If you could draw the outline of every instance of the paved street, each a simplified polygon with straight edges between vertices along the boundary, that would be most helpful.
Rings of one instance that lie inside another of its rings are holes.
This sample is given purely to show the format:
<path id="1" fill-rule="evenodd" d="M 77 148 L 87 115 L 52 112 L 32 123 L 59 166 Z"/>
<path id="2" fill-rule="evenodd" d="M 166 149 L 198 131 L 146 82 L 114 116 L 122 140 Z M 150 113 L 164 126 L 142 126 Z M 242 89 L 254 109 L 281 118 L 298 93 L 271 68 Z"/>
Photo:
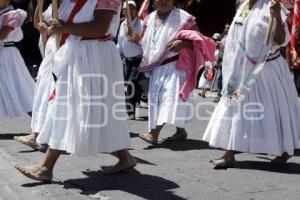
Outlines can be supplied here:
<path id="1" fill-rule="evenodd" d="M 222 151 L 209 148 L 207 144 L 201 141 L 207 122 L 203 120 L 195 120 L 187 126 L 189 137 L 187 141 L 176 143 L 168 142 L 162 142 L 162 139 L 168 137 L 176 130 L 172 127 L 165 127 L 162 132 L 159 144 L 154 148 L 137 138 L 137 133 L 147 131 L 147 124 L 146 109 L 139 108 L 139 121 L 129 121 L 132 139 L 132 154 L 137 158 L 138 164 L 135 170 L 112 176 L 102 175 L 99 171 L 101 165 L 112 165 L 117 159 L 110 155 L 99 154 L 99 156 L 79 158 L 64 154 L 59 161 L 54 173 L 55 179 L 52 184 L 41 184 L 26 178 L 17 172 L 14 168 L 15 163 L 29 164 L 34 163 L 42 156 L 41 152 L 33 151 L 29 148 L 12 140 L 14 135 L 30 132 L 30 117 L 25 117 L 14 119 L 0 119 L 0 200 L 16 200 L 20 199 L 43 200 L 71 200 L 88 199 L 111 200 L 139 200 L 143 199 L 158 200 L 241 200 L 247 199 L 265 200 L 296 200 L 300 198 L 300 152 L 296 152 L 296 156 L 290 159 L 289 163 L 283 166 L 277 166 L 271 165 L 268 156 L 258 155 L 240 154 L 236 157 L 238 161 L 235 168 L 226 170 L 214 170 L 208 161 L 221 155 Z M 197 96 L 196 102 L 212 102 L 212 96 L 202 99 Z M 208 112 L 202 106 L 198 108 L 201 116 L 205 116 Z"/>

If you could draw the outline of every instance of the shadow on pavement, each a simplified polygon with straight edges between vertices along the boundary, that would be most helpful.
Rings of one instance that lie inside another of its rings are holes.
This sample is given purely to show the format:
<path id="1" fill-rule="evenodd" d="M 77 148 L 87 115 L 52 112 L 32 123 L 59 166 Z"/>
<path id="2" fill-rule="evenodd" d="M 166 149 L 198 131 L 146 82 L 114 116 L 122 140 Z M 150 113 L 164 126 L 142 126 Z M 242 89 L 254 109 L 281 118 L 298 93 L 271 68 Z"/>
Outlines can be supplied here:
<path id="1" fill-rule="evenodd" d="M 25 136 L 31 134 L 29 133 L 9 133 L 5 134 L 0 134 L 0 140 L 13 140 L 15 136 Z"/>
<path id="2" fill-rule="evenodd" d="M 139 117 L 138 117 L 134 120 L 137 121 L 148 121 L 148 116 L 141 116 Z"/>
<path id="3" fill-rule="evenodd" d="M 64 182 L 64 187 L 67 189 L 81 189 L 81 194 L 88 195 L 94 195 L 102 191 L 109 190 L 118 190 L 132 194 L 148 200 L 159 200 L 161 199 L 166 200 L 170 199 L 175 200 L 187 200 L 179 196 L 168 190 L 179 188 L 179 185 L 169 180 L 165 179 L 161 177 L 143 174 L 135 170 L 131 170 L 117 175 L 104 175 L 99 172 L 94 171 L 88 172 L 83 172 L 83 174 L 87 176 L 86 178 L 76 179 L 71 179 Z"/>
<path id="4" fill-rule="evenodd" d="M 151 145 L 143 149 L 145 150 L 149 150 L 157 148 L 160 148 L 169 149 L 173 151 L 186 151 L 195 150 L 210 149 L 214 149 L 210 147 L 209 147 L 208 143 L 200 140 L 188 139 L 187 139 L 183 141 L 164 141 L 155 145 Z"/>
<path id="5" fill-rule="evenodd" d="M 258 161 L 237 161 L 235 164 L 235 168 L 239 169 L 256 170 L 272 172 L 290 174 L 300 174 L 300 164 L 296 163 L 289 163 L 289 162 L 285 164 L 274 164 L 270 162 Z"/>

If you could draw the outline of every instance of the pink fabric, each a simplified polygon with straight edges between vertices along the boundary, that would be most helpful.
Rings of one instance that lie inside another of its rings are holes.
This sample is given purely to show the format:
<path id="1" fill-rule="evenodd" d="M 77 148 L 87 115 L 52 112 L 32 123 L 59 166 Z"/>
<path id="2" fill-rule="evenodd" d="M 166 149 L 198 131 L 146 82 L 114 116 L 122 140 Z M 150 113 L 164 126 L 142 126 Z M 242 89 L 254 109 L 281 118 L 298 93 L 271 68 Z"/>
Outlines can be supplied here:
<path id="1" fill-rule="evenodd" d="M 3 22 L 2 26 L 6 27 L 15 28 L 19 27 L 23 24 L 24 20 L 24 17 L 18 12 L 19 11 L 14 10 L 10 11 L 2 15 L 3 17 Z"/>
<path id="2" fill-rule="evenodd" d="M 184 48 L 180 50 L 179 55 L 179 59 L 176 64 L 176 70 L 185 70 L 187 73 L 187 78 L 182 87 L 180 91 L 180 96 L 184 102 L 186 101 L 191 93 L 195 87 L 197 80 L 197 75 L 199 71 L 203 66 L 206 61 L 216 61 L 215 53 L 216 45 L 214 41 L 210 38 L 203 35 L 199 32 L 190 30 L 181 30 L 176 36 L 176 40 L 183 39 L 192 41 L 193 45 L 192 49 L 188 48 Z"/>
<path id="3" fill-rule="evenodd" d="M 121 5 L 122 1 L 120 0 L 99 0 L 96 6 L 96 9 L 103 10 L 111 10 L 115 12 L 118 12 L 119 6 Z"/>

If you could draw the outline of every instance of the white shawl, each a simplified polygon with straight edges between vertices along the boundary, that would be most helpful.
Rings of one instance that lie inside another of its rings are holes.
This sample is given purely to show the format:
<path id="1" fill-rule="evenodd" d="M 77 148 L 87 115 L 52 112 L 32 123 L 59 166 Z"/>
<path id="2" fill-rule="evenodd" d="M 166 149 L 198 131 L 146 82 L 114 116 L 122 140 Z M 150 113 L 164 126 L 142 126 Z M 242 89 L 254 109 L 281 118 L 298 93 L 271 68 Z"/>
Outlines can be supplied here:
<path id="1" fill-rule="evenodd" d="M 246 0 L 240 7 L 230 27 L 226 42 L 223 60 L 223 95 L 225 96 L 227 105 L 231 106 L 236 105 L 245 97 L 246 93 L 250 91 L 259 73 L 264 67 L 266 60 L 272 49 L 276 45 L 273 39 L 275 32 L 276 21 L 274 24 L 270 42 L 268 46 L 264 46 L 264 39 L 267 31 L 270 14 L 270 0 L 258 0 L 251 10 L 247 18 L 242 23 L 239 17 L 245 6 L 249 2 Z M 287 20 L 287 11 L 282 5 L 282 18 L 284 22 Z M 287 45 L 289 34 L 287 32 L 286 41 L 282 46 Z"/>
<path id="2" fill-rule="evenodd" d="M 143 52 L 143 59 L 140 68 L 141 70 L 146 71 L 145 69 L 150 68 L 156 65 L 159 65 L 159 62 L 167 58 L 169 52 L 166 51 L 168 43 L 175 39 L 176 34 L 181 30 L 187 28 L 188 30 L 191 26 L 195 25 L 195 18 L 191 15 L 184 11 L 180 9 L 174 8 L 171 12 L 162 26 L 163 26 L 161 30 L 158 38 L 156 42 L 155 48 L 151 48 L 153 47 L 152 41 L 154 36 L 156 19 L 157 11 L 152 12 L 146 19 L 146 30 L 142 39 L 141 44 Z"/>

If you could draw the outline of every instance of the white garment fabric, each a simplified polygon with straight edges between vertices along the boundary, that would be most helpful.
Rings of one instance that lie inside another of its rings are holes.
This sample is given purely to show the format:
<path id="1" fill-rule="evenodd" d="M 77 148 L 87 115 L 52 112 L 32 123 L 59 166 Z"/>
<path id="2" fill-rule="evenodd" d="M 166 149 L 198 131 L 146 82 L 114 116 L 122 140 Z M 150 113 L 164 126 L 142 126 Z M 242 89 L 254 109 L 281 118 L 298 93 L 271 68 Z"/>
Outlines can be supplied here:
<path id="1" fill-rule="evenodd" d="M 31 127 L 33 132 L 38 133 L 40 132 L 44 124 L 47 112 L 48 112 L 49 100 L 49 98 L 55 87 L 55 83 L 52 72 L 53 64 L 53 60 L 56 50 L 56 42 L 54 37 L 52 37 L 48 39 L 46 46 L 45 52 L 45 56 L 39 68 L 39 71 L 36 79 L 36 83 L 33 102 L 33 106 L 31 123 Z"/>
<path id="2" fill-rule="evenodd" d="M 150 76 L 149 85 L 148 116 L 149 114 L 149 124 L 148 126 L 149 130 L 154 129 L 158 126 L 165 124 L 169 124 L 183 129 L 186 123 L 193 119 L 194 113 L 193 114 L 194 107 L 193 102 L 191 97 L 185 102 L 180 98 L 179 93 L 183 83 L 186 79 L 186 72 L 182 71 L 176 70 L 176 62 L 171 62 L 152 71 Z"/>
<path id="3" fill-rule="evenodd" d="M 228 150 L 233 150 L 252 153 L 261 153 L 278 156 L 285 152 L 290 155 L 294 155 L 294 149 L 300 148 L 300 123 L 298 122 L 300 117 L 300 103 L 298 99 L 296 89 L 290 74 L 289 68 L 284 59 L 280 56 L 279 58 L 265 63 L 262 69 L 258 74 L 252 87 L 239 102 L 234 106 L 227 105 L 227 97 L 223 96 L 214 111 L 208 125 L 203 138 L 211 146 Z M 233 23 L 226 41 L 226 45 L 230 44 L 230 40 L 243 34 L 242 27 Z M 233 77 L 228 77 L 233 73 L 229 71 L 238 66 L 228 66 L 225 61 L 223 65 L 224 78 L 230 81 Z M 263 39 L 257 33 L 257 39 L 252 41 L 255 45 L 263 43 Z M 230 47 L 226 47 L 224 57 L 228 56 L 232 52 L 226 52 Z M 275 48 L 279 46 L 272 40 L 270 45 Z M 261 0 L 256 3 L 270 3 L 267 1 Z M 290 34 L 286 31 L 287 42 Z M 248 31 L 261 31 L 256 29 L 252 29 Z M 247 77 L 243 76 L 238 78 L 243 79 Z M 262 51 L 267 51 L 267 47 Z"/>
<path id="4" fill-rule="evenodd" d="M 8 37 L 1 41 L 0 39 L 0 104 L 0 117 L 16 117 L 24 115 L 32 110 L 32 105 L 34 89 L 35 83 L 28 70 L 20 53 L 17 48 L 13 47 L 3 47 L 2 44 L 4 42 L 16 42 L 20 41 L 23 37 L 22 31 L 20 27 L 16 27 L 13 31 L 9 33 Z M 0 15 L 0 27 L 2 27 L 2 18 Z"/>
<path id="5" fill-rule="evenodd" d="M 129 40 L 125 33 L 127 32 L 127 23 L 125 19 L 121 24 L 119 33 L 118 37 L 118 41 L 117 48 L 118 48 L 120 53 L 124 55 L 126 58 L 130 58 L 138 56 L 142 54 L 141 47 L 136 44 L 130 41 Z M 133 26 L 136 32 L 140 33 L 142 30 L 142 21 L 135 17 L 132 21 Z"/>
<path id="6" fill-rule="evenodd" d="M 193 102 L 191 96 L 184 102 L 180 97 L 180 90 L 186 79 L 186 72 L 182 71 L 176 70 L 176 62 L 173 62 L 160 66 L 148 73 L 150 79 L 149 82 L 149 89 L 148 110 L 149 120 L 148 127 L 149 131 L 155 128 L 166 123 L 180 128 L 184 128 L 185 124 L 193 118 Z M 142 46 L 144 53 L 143 57 L 144 62 L 150 64 L 157 61 L 161 57 L 166 58 L 175 56 L 179 53 L 173 52 L 168 52 L 164 56 L 164 50 L 166 49 L 167 45 L 183 27 L 185 24 L 187 29 L 194 24 L 194 17 L 182 10 L 174 8 L 165 21 L 161 22 L 160 24 L 156 23 L 156 11 L 149 15 L 147 21 L 147 28 L 142 42 Z M 191 19 L 191 23 L 187 22 Z"/>
<path id="7" fill-rule="evenodd" d="M 33 106 L 31 124 L 32 132 L 39 133 L 41 130 L 44 124 L 48 110 L 50 110 L 49 106 L 49 98 L 55 87 L 55 83 L 52 72 L 54 61 L 54 56 L 57 50 L 56 47 L 56 41 L 54 36 L 51 36 L 48 40 L 45 46 L 45 50 L 40 52 L 43 52 L 44 56 L 43 60 L 39 68 L 38 74 L 36 79 L 35 94 L 34 92 Z M 50 5 L 47 10 L 43 14 L 44 21 L 48 23 L 52 20 L 52 5 Z M 44 41 L 39 41 L 42 42 Z"/>
<path id="8" fill-rule="evenodd" d="M 270 16 L 270 5 L 271 1 L 267 0 L 263 0 L 257 1 L 249 12 L 248 16 L 245 20 L 240 16 L 249 1 L 247 0 L 241 6 L 238 10 L 230 27 L 226 41 L 223 63 L 224 66 L 223 71 L 223 94 L 227 96 L 227 100 L 228 105 L 234 105 L 244 97 L 255 81 L 257 75 L 264 66 L 266 58 L 281 47 L 274 42 L 270 42 L 266 47 L 263 43 L 268 27 Z M 285 22 L 289 12 L 282 6 L 281 11 L 281 15 L 283 22 Z M 286 24 L 285 23 L 286 35 L 285 41 L 281 46 L 283 47 L 287 45 L 289 41 L 290 35 Z M 271 34 L 271 38 L 274 38 L 276 24 L 276 20 L 274 20 L 274 25 Z M 252 42 L 254 41 L 262 41 L 260 42 Z"/>
<path id="9" fill-rule="evenodd" d="M 71 49 L 65 62 L 65 66 L 64 73 L 60 74 L 59 78 L 56 83 L 56 97 L 48 113 L 43 127 L 37 139 L 37 143 L 48 143 L 51 148 L 65 151 L 78 156 L 94 155 L 99 152 L 104 153 L 109 153 L 120 150 L 129 148 L 130 144 L 129 131 L 125 116 L 126 109 L 125 104 L 122 64 L 118 51 L 114 43 L 110 41 L 83 40 L 78 42 L 75 49 Z M 84 13 L 91 16 L 85 16 L 84 19 L 91 18 L 94 12 L 88 5 L 79 12 L 79 16 Z M 61 19 L 66 20 L 68 13 L 62 13 Z M 66 3 L 61 6 L 69 6 Z M 112 23 L 120 23 L 117 20 Z M 93 3 L 91 0 L 86 3 Z M 115 28 L 115 24 L 111 25 Z M 120 8 L 118 14 L 120 14 Z"/>

